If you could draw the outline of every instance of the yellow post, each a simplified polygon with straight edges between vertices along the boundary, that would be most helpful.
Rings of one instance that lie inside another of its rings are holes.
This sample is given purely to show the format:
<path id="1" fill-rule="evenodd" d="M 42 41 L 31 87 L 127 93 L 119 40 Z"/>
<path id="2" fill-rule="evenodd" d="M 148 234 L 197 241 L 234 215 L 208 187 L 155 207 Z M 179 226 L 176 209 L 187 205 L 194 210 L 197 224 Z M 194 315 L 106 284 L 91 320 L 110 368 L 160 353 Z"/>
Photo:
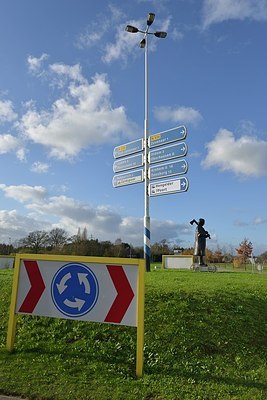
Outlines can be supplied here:
<path id="1" fill-rule="evenodd" d="M 138 280 L 137 297 L 138 301 L 137 308 L 137 342 L 136 365 L 136 373 L 137 377 L 142 377 L 143 373 L 144 355 L 144 298 L 145 286 L 144 282 L 145 260 L 141 260 L 139 265 L 138 274 Z"/>
<path id="2" fill-rule="evenodd" d="M 16 328 L 17 317 L 16 314 L 16 304 L 17 300 L 18 284 L 19 279 L 20 261 L 20 255 L 16 255 L 15 262 L 15 267 L 13 280 L 12 291 L 10 309 L 8 328 L 7 339 L 6 346 L 8 351 L 13 351 L 15 338 Z"/>

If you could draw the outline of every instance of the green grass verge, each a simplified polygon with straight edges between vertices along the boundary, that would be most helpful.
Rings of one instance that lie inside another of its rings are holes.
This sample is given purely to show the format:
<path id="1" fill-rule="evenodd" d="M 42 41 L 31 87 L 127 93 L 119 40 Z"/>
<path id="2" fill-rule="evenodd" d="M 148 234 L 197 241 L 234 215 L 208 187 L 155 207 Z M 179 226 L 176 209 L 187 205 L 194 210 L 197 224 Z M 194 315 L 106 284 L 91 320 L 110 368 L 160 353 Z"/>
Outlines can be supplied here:
<path id="1" fill-rule="evenodd" d="M 217 399 L 263 400 L 267 398 L 267 373 L 266 368 L 267 350 L 267 301 L 266 294 L 267 275 L 242 273 L 197 273 L 190 271 L 162 270 L 158 269 L 146 274 L 145 336 L 145 354 L 144 377 L 136 380 L 135 372 L 136 332 L 135 328 L 40 317 L 19 316 L 14 352 L 10 354 L 5 349 L 7 326 L 13 270 L 0 270 L 0 393 L 25 396 L 30 399 L 61 400 L 184 400 Z"/>

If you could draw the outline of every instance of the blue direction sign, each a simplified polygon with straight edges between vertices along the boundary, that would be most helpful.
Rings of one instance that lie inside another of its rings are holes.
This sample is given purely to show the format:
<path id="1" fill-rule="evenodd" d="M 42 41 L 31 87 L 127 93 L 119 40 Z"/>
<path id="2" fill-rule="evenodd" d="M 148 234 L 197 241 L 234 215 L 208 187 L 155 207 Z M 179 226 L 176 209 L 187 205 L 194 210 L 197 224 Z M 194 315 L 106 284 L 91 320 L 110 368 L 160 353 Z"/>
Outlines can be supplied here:
<path id="1" fill-rule="evenodd" d="M 144 147 L 144 142 L 142 138 L 116 147 L 115 146 L 113 153 L 114 158 L 118 158 L 122 157 L 139 152 L 139 151 L 143 151 Z"/>
<path id="2" fill-rule="evenodd" d="M 188 166 L 187 161 L 183 159 L 184 160 L 173 161 L 173 162 L 157 165 L 149 168 L 148 175 L 151 180 L 170 177 L 171 176 L 184 174 L 188 171 Z"/>
<path id="3" fill-rule="evenodd" d="M 185 139 L 187 135 L 187 130 L 185 126 L 184 125 L 182 126 L 176 127 L 172 129 L 161 132 L 150 136 L 148 141 L 148 145 L 150 149 L 151 148 L 167 144 L 175 141 L 179 141 Z"/>
<path id="4" fill-rule="evenodd" d="M 180 142 L 180 143 L 164 147 L 160 149 L 151 151 L 150 152 L 148 156 L 148 161 L 150 164 L 168 160 L 170 159 L 182 157 L 186 155 L 188 150 L 187 146 L 185 142 Z"/>
<path id="5" fill-rule="evenodd" d="M 112 183 L 113 183 L 113 187 L 118 187 L 133 184 L 142 182 L 144 179 L 144 175 L 143 170 L 136 170 L 134 171 L 122 174 L 114 175 Z"/>
<path id="6" fill-rule="evenodd" d="M 118 172 L 124 171 L 130 169 L 143 166 L 144 164 L 144 158 L 143 153 L 141 153 L 133 156 L 127 157 L 122 158 L 114 161 L 113 166 L 113 172 L 117 173 Z"/>
<path id="7" fill-rule="evenodd" d="M 189 186 L 189 183 L 186 177 L 182 177 L 180 178 L 174 179 L 167 181 L 152 183 L 149 184 L 149 196 L 155 196 L 164 195 L 187 191 Z"/>

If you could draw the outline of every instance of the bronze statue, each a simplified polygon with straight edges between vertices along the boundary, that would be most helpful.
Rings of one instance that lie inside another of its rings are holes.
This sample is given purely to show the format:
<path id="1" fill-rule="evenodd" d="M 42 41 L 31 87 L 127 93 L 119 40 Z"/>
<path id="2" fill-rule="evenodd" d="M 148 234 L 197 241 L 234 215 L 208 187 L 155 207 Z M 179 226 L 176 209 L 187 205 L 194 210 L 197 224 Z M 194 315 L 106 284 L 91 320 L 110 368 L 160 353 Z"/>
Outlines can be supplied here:
<path id="1" fill-rule="evenodd" d="M 198 222 L 195 219 L 189 222 L 192 226 L 194 222 L 197 225 L 195 235 L 195 242 L 194 255 L 199 257 L 199 265 L 202 266 L 207 266 L 204 262 L 205 251 L 206 247 L 206 238 L 210 238 L 208 231 L 206 231 L 203 227 L 206 221 L 202 218 L 200 218 Z"/>

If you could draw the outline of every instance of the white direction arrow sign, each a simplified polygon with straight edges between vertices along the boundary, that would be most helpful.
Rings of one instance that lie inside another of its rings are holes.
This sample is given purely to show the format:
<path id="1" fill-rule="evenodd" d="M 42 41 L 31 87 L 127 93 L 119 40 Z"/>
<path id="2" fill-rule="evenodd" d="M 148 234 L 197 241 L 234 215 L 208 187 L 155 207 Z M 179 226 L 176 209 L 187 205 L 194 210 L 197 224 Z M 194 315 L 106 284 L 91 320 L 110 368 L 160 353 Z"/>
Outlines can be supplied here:
<path id="1" fill-rule="evenodd" d="M 113 153 L 114 158 L 117 158 L 124 157 L 124 156 L 136 153 L 140 151 L 143 151 L 144 147 L 144 141 L 142 138 L 137 140 L 115 147 Z"/>
<path id="2" fill-rule="evenodd" d="M 148 160 L 150 164 L 168 160 L 170 159 L 182 157 L 186 155 L 188 150 L 187 146 L 185 142 L 181 142 L 176 144 L 171 145 L 155 150 L 150 151 L 149 155 L 148 156 Z"/>
<path id="3" fill-rule="evenodd" d="M 179 141 L 185 139 L 187 135 L 187 131 L 185 126 L 181 126 L 171 129 L 167 130 L 150 136 L 148 142 L 148 146 L 151 148 L 163 145 L 165 145 L 172 142 Z"/>
<path id="4" fill-rule="evenodd" d="M 114 175 L 112 183 L 113 183 L 113 187 L 118 187 L 143 182 L 144 178 L 144 174 L 143 170 L 136 170 L 131 172 L 120 174 Z"/>
<path id="5" fill-rule="evenodd" d="M 170 180 L 168 181 L 154 183 L 149 184 L 149 196 L 155 196 L 171 194 L 179 192 L 184 192 L 188 190 L 189 183 L 187 179 L 188 178 L 183 177 L 182 178 Z"/>
<path id="6" fill-rule="evenodd" d="M 140 167 L 144 165 L 144 157 L 143 153 L 140 153 L 133 156 L 120 158 L 114 161 L 113 166 L 113 172 L 116 173 L 135 168 Z"/>
<path id="7" fill-rule="evenodd" d="M 165 178 L 176 175 L 186 174 L 188 169 L 188 165 L 187 161 L 183 159 L 183 160 L 174 161 L 166 163 L 161 163 L 150 167 L 148 173 L 149 179 L 153 180 L 156 179 Z"/>

